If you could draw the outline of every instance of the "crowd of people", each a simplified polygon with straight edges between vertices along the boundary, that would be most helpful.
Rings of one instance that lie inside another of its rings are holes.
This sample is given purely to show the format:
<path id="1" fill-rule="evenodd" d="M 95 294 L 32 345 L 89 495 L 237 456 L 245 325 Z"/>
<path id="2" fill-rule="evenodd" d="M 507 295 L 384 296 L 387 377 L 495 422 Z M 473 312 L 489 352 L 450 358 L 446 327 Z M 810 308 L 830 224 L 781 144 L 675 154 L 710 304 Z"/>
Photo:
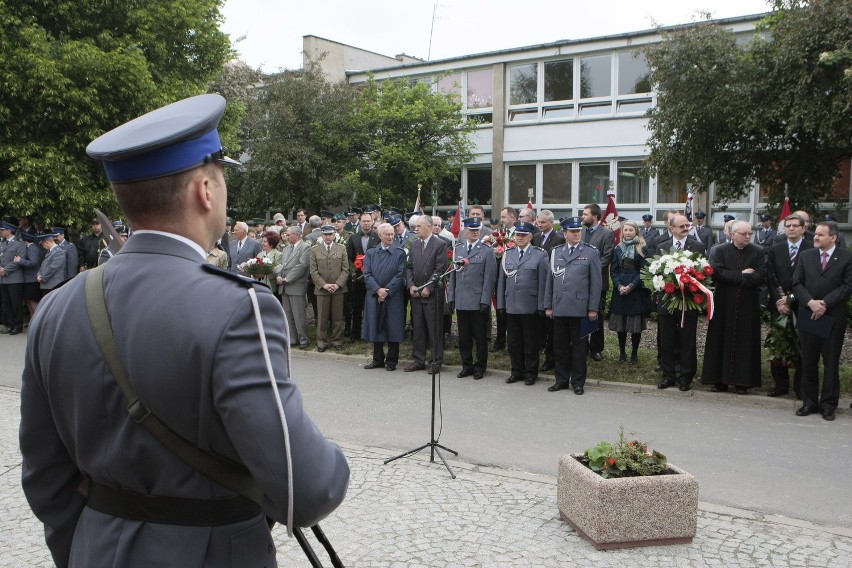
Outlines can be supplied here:
<path id="1" fill-rule="evenodd" d="M 698 373 L 697 331 L 700 312 L 669 308 L 643 281 L 641 274 L 653 257 L 681 250 L 706 256 L 714 271 L 714 316 L 709 320 L 699 381 L 712 391 L 745 394 L 762 384 L 762 308 L 790 318 L 785 331 L 790 349 L 781 362 L 773 359 L 771 397 L 788 395 L 792 370 L 794 394 L 804 402 L 800 414 L 818 413 L 832 421 L 839 397 L 839 356 L 846 326 L 845 303 L 852 290 L 848 252 L 838 241 L 843 237 L 834 221 L 824 220 L 811 232 L 809 214 L 799 210 L 785 219 L 782 232 L 772 230 L 770 217 L 763 215 L 760 229 L 727 215 L 724 228 L 716 235 L 705 225 L 706 215 L 699 210 L 692 221 L 680 211 L 667 211 L 661 229 L 645 214 L 641 224 L 627 219 L 620 224 L 620 239 L 602 223 L 600 206 L 589 204 L 580 216 L 555 219 L 552 211 L 504 208 L 499 219 L 486 219 L 483 207 L 471 206 L 455 237 L 448 221 L 419 211 L 403 214 L 370 205 L 343 213 L 322 212 L 311 216 L 299 209 L 295 223 L 276 213 L 271 226 L 234 225 L 229 244 L 211 252 L 210 261 L 224 263 L 221 253 L 228 248 L 231 270 L 244 275 L 249 258 L 271 258 L 270 274 L 259 276 L 280 296 L 289 320 L 291 345 L 307 350 L 307 304 L 313 305 L 318 350 L 341 349 L 345 339 L 373 342 L 373 358 L 365 368 L 393 371 L 399 366 L 399 344 L 410 330 L 413 360 L 403 370 L 435 372 L 441 368 L 446 339 L 455 316 L 462 369 L 457 376 L 481 379 L 488 369 L 488 352 L 507 350 L 512 367 L 507 382 L 534 385 L 540 372 L 553 371 L 557 381 L 547 390 L 584 393 L 589 360 L 602 361 L 606 326 L 617 336 L 620 363 L 637 364 L 643 331 L 652 312 L 657 320 L 657 367 L 662 376 L 657 387 L 690 391 Z M 832 289 L 824 291 L 805 268 L 796 277 L 800 251 L 817 246 L 832 258 L 819 282 L 832 281 Z M 795 322 L 803 317 L 815 322 L 827 314 L 836 327 L 817 342 Z M 826 377 L 820 390 L 817 362 L 823 357 Z"/>
<path id="2" fill-rule="evenodd" d="M 637 364 L 642 334 L 652 313 L 656 313 L 659 387 L 690 390 L 697 373 L 697 310 L 671 310 L 644 284 L 640 274 L 654 256 L 682 250 L 706 255 L 715 272 L 715 314 L 708 324 L 700 381 L 712 391 L 745 394 L 762 383 L 761 309 L 789 319 L 781 335 L 790 349 L 771 361 L 772 397 L 788 395 L 792 370 L 793 393 L 803 402 L 801 413 L 819 413 L 832 419 L 839 395 L 839 357 L 846 325 L 845 302 L 851 291 L 845 242 L 834 221 L 824 219 L 812 232 L 809 213 L 799 210 L 783 220 L 783 232 L 774 230 L 770 216 L 762 215 L 760 228 L 726 215 L 724 228 L 716 235 L 705 224 L 706 215 L 698 210 L 692 222 L 679 210 L 665 212 L 663 228 L 655 227 L 651 215 L 643 215 L 642 224 L 624 219 L 619 238 L 601 222 L 601 208 L 590 203 L 579 217 L 562 217 L 559 231 L 552 211 L 503 208 L 498 219 L 486 219 L 483 207 L 471 206 L 455 237 L 447 220 L 418 211 L 404 214 L 369 205 L 342 213 L 297 211 L 293 222 L 277 212 L 269 225 L 227 221 L 225 234 L 208 253 L 208 262 L 230 272 L 264 281 L 280 300 L 287 318 L 291 347 L 309 349 L 309 304 L 316 327 L 316 350 L 342 349 L 345 339 L 374 342 L 373 357 L 367 368 L 395 370 L 399 364 L 399 344 L 410 332 L 413 360 L 403 370 L 440 370 L 453 316 L 457 323 L 462 377 L 483 378 L 490 352 L 507 350 L 512 365 L 507 383 L 535 384 L 540 372 L 553 371 L 557 380 L 549 389 L 584 393 L 588 359 L 602 361 L 606 326 L 617 335 L 620 363 Z M 108 261 L 114 255 L 96 217 L 91 231 L 75 245 L 68 241 L 65 227 L 43 228 L 33 216 L 0 220 L 0 317 L 7 335 L 22 333 L 25 309 L 32 316 L 42 295 L 63 285 L 77 273 Z M 833 283 L 825 292 L 803 264 L 798 253 L 817 247 L 832 256 L 819 283 Z M 817 342 L 798 320 L 825 316 L 836 326 Z M 820 392 L 814 354 L 823 354 L 826 378 Z M 129 230 L 120 220 L 112 227 L 126 240 Z M 604 307 L 609 293 L 608 321 L 604 321 Z"/>

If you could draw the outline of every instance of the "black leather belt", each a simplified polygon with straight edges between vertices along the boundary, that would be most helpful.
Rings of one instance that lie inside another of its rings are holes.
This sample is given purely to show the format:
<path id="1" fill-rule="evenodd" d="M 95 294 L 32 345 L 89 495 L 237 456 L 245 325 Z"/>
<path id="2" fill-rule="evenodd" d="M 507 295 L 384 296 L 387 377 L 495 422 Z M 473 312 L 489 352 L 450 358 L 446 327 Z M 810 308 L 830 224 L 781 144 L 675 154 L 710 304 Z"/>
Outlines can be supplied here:
<path id="1" fill-rule="evenodd" d="M 94 510 L 107 514 L 131 520 L 187 526 L 211 526 L 232 524 L 252 519 L 261 514 L 260 506 L 247 498 L 240 496 L 208 500 L 149 495 L 119 490 L 91 482 L 89 488 L 87 505 Z"/>

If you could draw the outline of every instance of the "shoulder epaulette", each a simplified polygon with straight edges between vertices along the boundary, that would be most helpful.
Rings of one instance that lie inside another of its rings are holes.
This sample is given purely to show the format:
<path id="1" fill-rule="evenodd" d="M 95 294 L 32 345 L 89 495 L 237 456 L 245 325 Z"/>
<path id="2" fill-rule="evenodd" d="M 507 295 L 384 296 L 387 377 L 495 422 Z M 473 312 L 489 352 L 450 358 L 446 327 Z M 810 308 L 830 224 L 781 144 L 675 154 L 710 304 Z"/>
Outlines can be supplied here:
<path id="1" fill-rule="evenodd" d="M 543 248 L 538 246 L 532 245 L 531 244 L 532 248 L 533 248 L 546 253 L 547 251 Z"/>
<path id="2" fill-rule="evenodd" d="M 239 283 L 247 288 L 257 285 L 268 287 L 264 282 L 259 281 L 249 278 L 237 274 L 208 263 L 202 263 L 202 269 L 210 273 L 230 279 Z"/>
<path id="3" fill-rule="evenodd" d="M 598 247 L 595 246 L 590 243 L 584 243 L 584 245 L 597 250 Z"/>
<path id="4" fill-rule="evenodd" d="M 563 247 L 567 246 L 567 243 L 562 243 L 564 244 L 560 244 L 553 247 L 552 251 Z"/>

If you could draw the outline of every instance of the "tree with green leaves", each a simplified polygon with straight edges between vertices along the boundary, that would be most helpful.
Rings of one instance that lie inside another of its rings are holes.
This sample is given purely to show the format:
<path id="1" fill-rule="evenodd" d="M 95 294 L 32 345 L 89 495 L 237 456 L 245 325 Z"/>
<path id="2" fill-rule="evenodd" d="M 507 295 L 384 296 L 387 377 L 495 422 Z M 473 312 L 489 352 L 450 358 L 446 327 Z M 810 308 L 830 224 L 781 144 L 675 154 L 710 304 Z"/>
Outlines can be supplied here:
<path id="1" fill-rule="evenodd" d="M 82 225 L 96 207 L 108 213 L 117 213 L 117 206 L 99 164 L 85 156 L 85 145 L 102 133 L 126 121 L 169 102 L 205 92 L 209 84 L 232 54 L 228 37 L 219 30 L 223 0 L 130 0 L 118 2 L 63 0 L 0 0 L 0 203 L 5 214 L 38 214 L 49 224 Z"/>
<path id="2" fill-rule="evenodd" d="M 650 173 L 664 179 L 682 179 L 700 192 L 716 182 L 715 201 L 726 204 L 748 193 L 755 179 L 767 187 L 770 209 L 777 210 L 787 194 L 794 208 L 811 209 L 819 201 L 846 201 L 848 194 L 838 197 L 831 194 L 840 164 L 852 154 L 852 4 L 847 0 L 777 0 L 774 12 L 761 23 L 752 41 L 741 45 L 732 32 L 710 22 L 664 34 L 663 41 L 644 49 L 658 93 L 656 107 L 649 111 L 649 156 L 646 164 Z"/>

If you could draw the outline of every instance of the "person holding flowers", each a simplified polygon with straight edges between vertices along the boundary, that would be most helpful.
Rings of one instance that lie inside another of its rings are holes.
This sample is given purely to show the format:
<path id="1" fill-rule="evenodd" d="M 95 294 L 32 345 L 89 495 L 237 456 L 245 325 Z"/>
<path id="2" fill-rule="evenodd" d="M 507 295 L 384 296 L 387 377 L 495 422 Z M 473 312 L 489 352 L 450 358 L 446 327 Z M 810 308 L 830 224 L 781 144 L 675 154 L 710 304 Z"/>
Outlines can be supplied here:
<path id="1" fill-rule="evenodd" d="M 658 331 L 660 342 L 660 364 L 663 377 L 657 388 L 665 389 L 678 384 L 680 391 L 689 391 L 697 370 L 696 335 L 698 311 L 689 307 L 706 302 L 705 298 L 697 293 L 684 293 L 675 282 L 666 282 L 658 292 L 657 312 L 658 316 Z M 671 238 L 658 242 L 655 251 L 655 255 L 676 255 L 693 264 L 692 256 L 703 258 L 704 247 L 703 243 L 690 235 L 690 223 L 683 214 L 669 216 L 669 231 Z M 659 274 L 653 277 L 658 285 L 663 279 Z M 676 261 L 671 264 L 683 265 Z M 695 255 L 682 253 L 696 253 Z"/>
<path id="2" fill-rule="evenodd" d="M 643 284 L 640 275 L 641 270 L 645 264 L 649 252 L 636 221 L 628 220 L 622 224 L 620 242 L 614 249 L 610 273 L 613 284 L 613 293 L 611 298 L 609 328 L 617 333 L 620 351 L 619 362 L 627 361 L 626 347 L 627 333 L 631 334 L 631 349 L 630 364 L 636 364 L 638 360 L 638 350 L 642 331 L 646 329 L 646 316 L 650 308 L 650 292 Z"/>
<path id="3" fill-rule="evenodd" d="M 261 251 L 256 258 L 265 259 L 268 261 L 269 271 L 256 277 L 269 286 L 275 296 L 279 294 L 275 271 L 276 268 L 281 265 L 282 259 L 282 252 L 276 248 L 280 242 L 280 235 L 272 231 L 267 231 L 263 233 L 261 240 Z"/>
<path id="4" fill-rule="evenodd" d="M 758 387 L 761 383 L 761 357 L 759 289 L 766 280 L 766 260 L 763 246 L 750 242 L 753 233 L 749 223 L 744 221 L 735 221 L 730 228 L 731 242 L 722 245 L 711 260 L 717 286 L 714 293 L 715 313 L 708 326 L 701 382 L 712 385 L 711 392 L 726 392 L 732 385 L 738 394 L 746 394 L 749 387 Z"/>

